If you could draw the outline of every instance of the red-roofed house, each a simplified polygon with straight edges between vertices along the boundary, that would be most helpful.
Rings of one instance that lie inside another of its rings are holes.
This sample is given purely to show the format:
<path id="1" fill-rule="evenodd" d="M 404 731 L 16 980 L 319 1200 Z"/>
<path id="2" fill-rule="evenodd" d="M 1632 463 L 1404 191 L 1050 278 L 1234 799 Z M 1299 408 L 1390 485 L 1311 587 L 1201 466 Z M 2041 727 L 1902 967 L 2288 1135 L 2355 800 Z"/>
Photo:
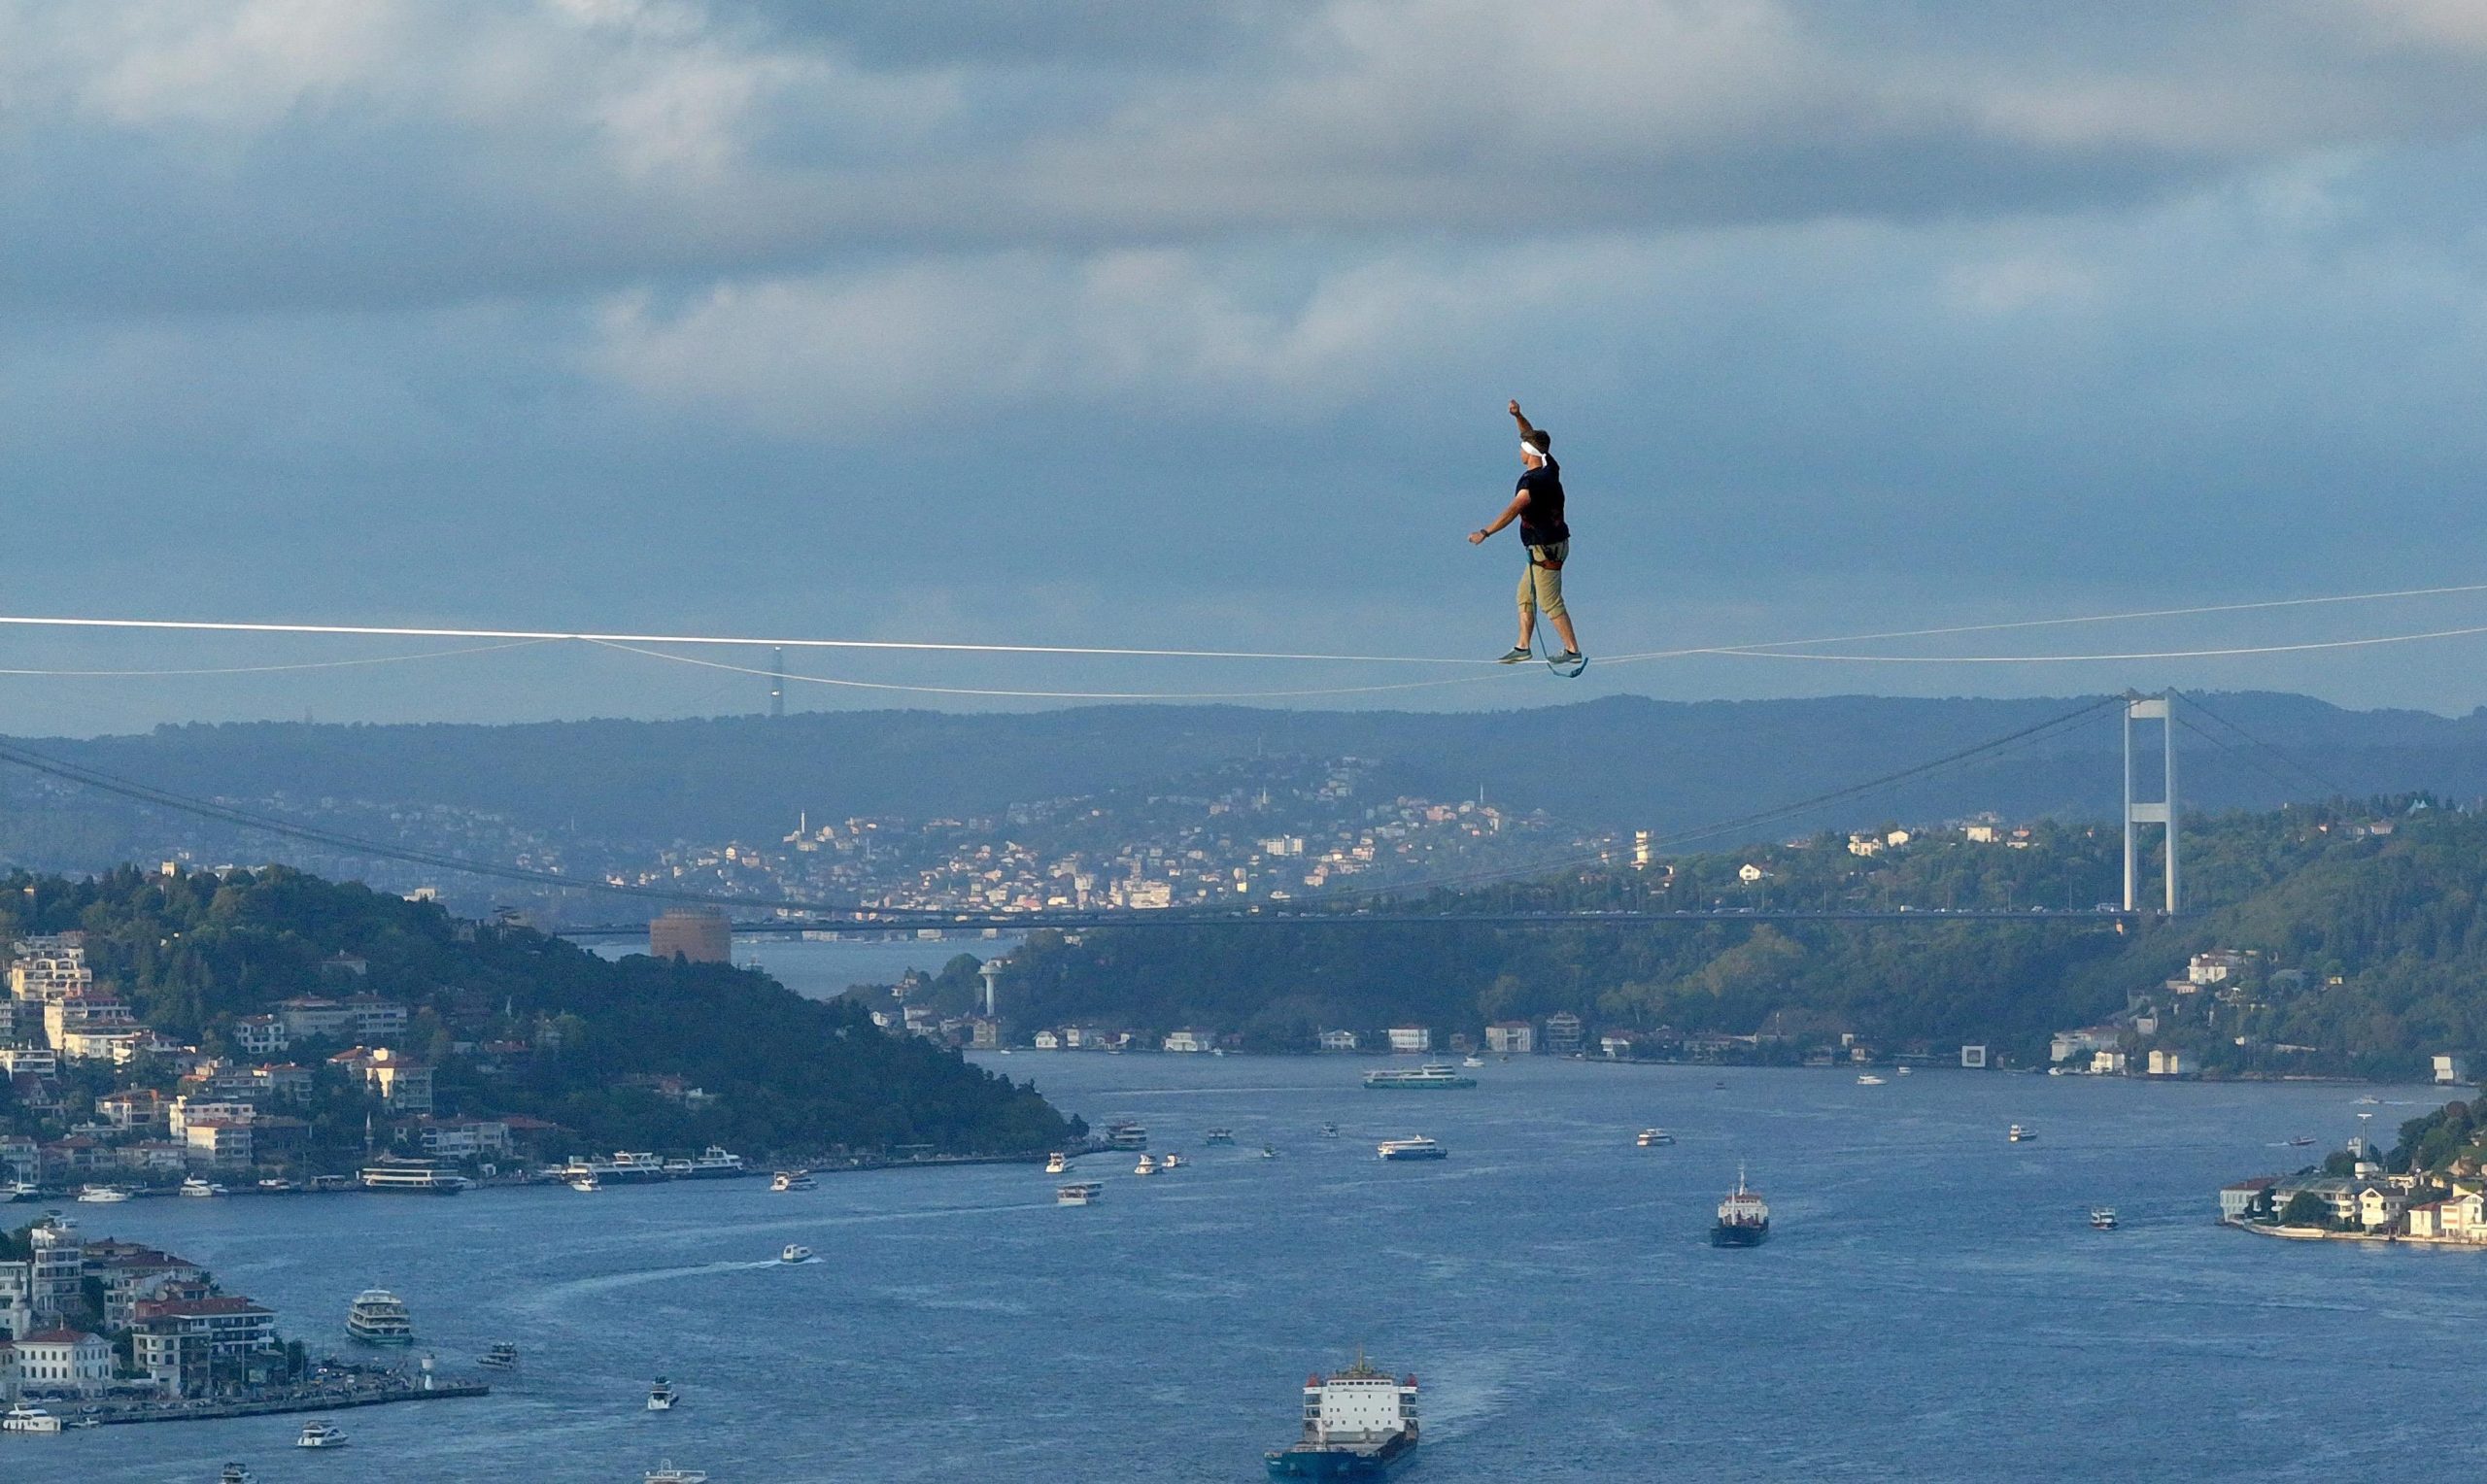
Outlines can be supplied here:
<path id="1" fill-rule="evenodd" d="M 138 1302 L 133 1311 L 133 1349 L 137 1365 L 167 1395 L 195 1395 L 210 1389 L 218 1381 L 247 1381 L 283 1364 L 274 1329 L 275 1314 L 245 1298 L 231 1296 Z"/>
<path id="2" fill-rule="evenodd" d="M 102 1336 L 77 1330 L 63 1328 L 36 1332 L 15 1339 L 17 1384 L 20 1395 L 39 1394 L 88 1396 L 99 1394 L 113 1377 L 113 1345 Z"/>

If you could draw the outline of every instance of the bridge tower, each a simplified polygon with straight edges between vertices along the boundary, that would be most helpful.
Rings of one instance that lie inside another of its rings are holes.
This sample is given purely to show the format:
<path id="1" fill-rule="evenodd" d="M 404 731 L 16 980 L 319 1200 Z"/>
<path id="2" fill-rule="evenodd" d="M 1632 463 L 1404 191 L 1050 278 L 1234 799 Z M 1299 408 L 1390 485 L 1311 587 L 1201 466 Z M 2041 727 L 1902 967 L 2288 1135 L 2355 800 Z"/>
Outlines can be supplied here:
<path id="1" fill-rule="evenodd" d="M 2124 822 L 2123 906 L 2128 912 L 2138 910 L 2138 826 L 2153 824 L 2163 826 L 2165 846 L 2164 911 L 2173 917 L 2180 909 L 2178 827 L 2179 803 L 2172 706 L 2177 692 L 2169 691 L 2153 697 L 2128 691 L 2125 701 L 2123 728 L 2124 759 Z M 2136 801 L 2135 721 L 2159 721 L 2162 732 L 2163 783 L 2160 801 Z"/>

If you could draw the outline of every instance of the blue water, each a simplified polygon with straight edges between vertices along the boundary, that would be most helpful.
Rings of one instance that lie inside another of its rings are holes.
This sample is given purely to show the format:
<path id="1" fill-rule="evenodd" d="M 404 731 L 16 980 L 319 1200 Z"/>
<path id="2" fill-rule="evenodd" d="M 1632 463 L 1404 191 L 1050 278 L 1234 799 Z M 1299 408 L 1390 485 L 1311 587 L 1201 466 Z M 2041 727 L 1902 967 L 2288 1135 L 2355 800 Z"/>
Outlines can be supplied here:
<path id="1" fill-rule="evenodd" d="M 2190 1086 L 1936 1071 L 1863 1089 L 1845 1073 L 1496 1062 L 1474 1093 L 1367 1094 L 1363 1061 L 1021 1054 L 990 1061 L 1094 1120 L 1136 1115 L 1192 1166 L 1144 1181 L 1120 1158 L 1082 1162 L 1108 1190 L 1098 1207 L 1064 1210 L 1032 1165 L 835 1175 L 809 1194 L 771 1195 L 759 1183 L 473 1193 L 451 1200 L 359 1196 L 75 1208 L 91 1230 L 168 1245 L 282 1311 L 290 1333 L 332 1345 L 350 1296 L 369 1283 L 399 1291 L 443 1364 L 462 1367 L 493 1339 L 518 1342 L 526 1367 L 489 1398 L 345 1413 L 352 1453 L 295 1454 L 285 1417 L 0 1439 L 0 1478 L 203 1482 L 225 1458 L 247 1459 L 262 1480 L 630 1480 L 664 1458 L 740 1481 L 1249 1480 L 1296 1426 L 1298 1383 L 1366 1345 L 1378 1363 L 1419 1374 L 1427 1431 L 1415 1478 L 1441 1481 L 1661 1479 L 2332 1478 L 2400 1457 L 2451 1476 L 2487 1464 L 2487 1438 L 2445 1419 L 2487 1316 L 2487 1255 L 2272 1242 L 2214 1228 L 2216 1186 L 2295 1162 L 2288 1135 L 2348 1136 L 2357 1087 Z M 1774 1240 L 1750 1252 L 1710 1249 L 1705 1228 L 1742 1160 L 1775 1207 Z M 1422 1131 L 1451 1147 L 1446 1163 L 1381 1165 L 1374 1140 Z M 2432 1104 L 2423 1090 L 2381 1089 L 2376 1131 Z M 671 1415 L 640 1409 L 659 1370 L 687 1392 Z M 1650 1123 L 1676 1130 L 1678 1146 L 1643 1152 L 1630 1135 Z M 813 1246 L 825 1261 L 790 1268 L 772 1260 L 787 1241 Z M 2092 1232 L 2087 1208 L 2118 1205 L 2125 1230 Z M 1234 1126 L 1239 1148 L 1202 1148 L 1205 1129 Z M 2039 1142 L 2007 1144 L 2012 1121 L 2036 1125 Z"/>

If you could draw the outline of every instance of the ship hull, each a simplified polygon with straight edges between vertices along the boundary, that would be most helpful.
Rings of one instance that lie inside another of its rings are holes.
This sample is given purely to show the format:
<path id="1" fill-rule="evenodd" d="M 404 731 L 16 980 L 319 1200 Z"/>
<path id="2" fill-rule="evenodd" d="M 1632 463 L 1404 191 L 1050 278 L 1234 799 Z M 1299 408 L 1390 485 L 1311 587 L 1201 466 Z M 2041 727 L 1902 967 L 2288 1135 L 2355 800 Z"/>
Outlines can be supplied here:
<path id="1" fill-rule="evenodd" d="M 1711 1234 L 1711 1244 L 1716 1247 L 1756 1247 L 1768 1239 L 1769 1228 L 1766 1222 L 1756 1226 L 1723 1225 L 1714 1226 Z"/>
<path id="2" fill-rule="evenodd" d="M 1361 1480 L 1385 1479 L 1414 1458 L 1415 1439 L 1402 1434 L 1368 1454 L 1341 1448 L 1312 1448 L 1300 1446 L 1267 1455 L 1268 1475 L 1271 1479 Z"/>

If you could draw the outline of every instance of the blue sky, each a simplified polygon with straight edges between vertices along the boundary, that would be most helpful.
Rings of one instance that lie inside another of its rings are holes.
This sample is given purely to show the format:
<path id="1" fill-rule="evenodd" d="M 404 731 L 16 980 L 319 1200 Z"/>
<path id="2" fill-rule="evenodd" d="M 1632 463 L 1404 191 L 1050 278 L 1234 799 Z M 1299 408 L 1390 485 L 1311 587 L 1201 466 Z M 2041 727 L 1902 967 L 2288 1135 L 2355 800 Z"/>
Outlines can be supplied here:
<path id="1" fill-rule="evenodd" d="M 2487 343 L 2487 9 L 2462 0 L 2270 0 L 2009 7 L 1951 0 L 1579 0 L 1575 3 L 782 3 L 153 0 L 95 7 L 0 2 L 0 453 L 11 488 L 10 612 L 1491 656 L 1508 642 L 1515 549 L 1466 547 L 1516 473 L 1506 398 L 1554 431 L 1575 506 L 1574 605 L 1591 654 L 2463 583 L 2481 573 L 2479 393 Z M 756 682 L 571 646 L 393 665 L 221 676 L 0 677 L 0 730 L 91 732 L 192 718 L 494 719 L 750 710 Z M 2071 693 L 2132 686 L 2300 689 L 2349 703 L 2463 711 L 2487 701 L 2486 639 L 2304 656 L 2104 665 L 1877 666 L 1710 658 L 1336 698 L 1338 704 L 1519 705 L 1590 694 Z M 847 680 L 997 689 L 1222 691 L 1388 685 L 1438 673 L 1369 667 L 835 657 L 801 661 Z M 2418 601 L 1911 644 L 1921 654 L 2187 649 L 2487 624 L 2487 593 Z M 356 658 L 441 645 L 0 633 L 0 669 L 196 669 Z M 969 698 L 798 686 L 796 705 L 984 704 Z"/>

